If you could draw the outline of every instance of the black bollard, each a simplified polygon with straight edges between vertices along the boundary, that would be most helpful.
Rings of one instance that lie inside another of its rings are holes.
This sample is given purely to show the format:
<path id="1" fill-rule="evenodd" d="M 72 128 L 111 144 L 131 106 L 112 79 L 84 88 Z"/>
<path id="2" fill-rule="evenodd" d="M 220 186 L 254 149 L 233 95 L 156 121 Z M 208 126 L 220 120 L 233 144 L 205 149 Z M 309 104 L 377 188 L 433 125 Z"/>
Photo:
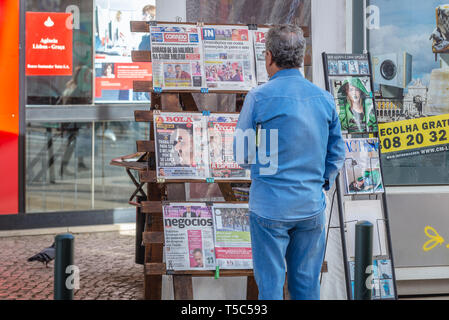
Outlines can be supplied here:
<path id="1" fill-rule="evenodd" d="M 73 288 L 66 284 L 68 278 L 71 274 L 67 272 L 67 267 L 73 266 L 74 260 L 74 235 L 66 233 L 68 234 L 60 234 L 55 237 L 55 251 L 54 278 L 54 300 L 73 300 L 74 292 Z"/>
<path id="2" fill-rule="evenodd" d="M 136 231 L 135 254 L 135 263 L 143 265 L 144 263 L 145 250 L 145 246 L 143 245 L 142 244 L 142 235 L 145 229 L 145 215 L 146 214 L 142 213 L 141 207 L 136 207 Z M 140 203 L 146 200 L 146 198 L 138 196 L 137 198 L 137 202 Z"/>
<path id="3" fill-rule="evenodd" d="M 355 259 L 354 282 L 354 300 L 371 300 L 372 294 L 371 283 L 367 284 L 367 280 L 371 275 L 373 270 L 372 267 L 373 243 L 373 224 L 367 221 L 361 221 L 356 224 L 355 241 Z"/>

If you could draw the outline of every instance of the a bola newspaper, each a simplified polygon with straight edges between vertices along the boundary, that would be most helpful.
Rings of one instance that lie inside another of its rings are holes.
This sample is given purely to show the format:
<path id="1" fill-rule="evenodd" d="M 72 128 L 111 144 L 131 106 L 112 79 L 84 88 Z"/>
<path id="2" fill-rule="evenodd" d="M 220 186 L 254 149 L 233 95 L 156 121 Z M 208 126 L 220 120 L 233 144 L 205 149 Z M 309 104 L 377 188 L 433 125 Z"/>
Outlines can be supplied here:
<path id="1" fill-rule="evenodd" d="M 379 157 L 379 140 L 376 138 L 362 138 L 360 139 L 345 139 L 345 147 L 346 153 L 345 157 L 344 170 L 345 190 L 347 195 L 362 194 L 383 193 L 384 189 L 383 185 Z"/>
<path id="2" fill-rule="evenodd" d="M 214 178 L 225 179 L 229 179 L 250 180 L 250 171 L 242 168 L 233 160 L 233 138 L 239 115 L 235 114 L 211 114 L 208 118 L 208 144 L 209 152 L 210 176 Z"/>
<path id="3" fill-rule="evenodd" d="M 211 208 L 202 203 L 171 203 L 163 206 L 165 245 L 165 257 L 167 270 L 214 270 L 216 265 L 214 251 L 213 222 Z"/>
<path id="4" fill-rule="evenodd" d="M 214 227 L 215 247 L 216 262 L 219 267 L 225 269 L 253 269 L 251 242 L 249 220 L 248 204 L 214 204 L 213 207 Z"/>
<path id="5" fill-rule="evenodd" d="M 202 42 L 200 40 L 200 28 L 194 25 L 181 25 L 159 24 L 156 26 L 150 26 L 152 63 L 153 81 L 153 87 L 168 90 L 199 90 L 205 86 L 204 77 Z"/>
<path id="6" fill-rule="evenodd" d="M 157 177 L 167 179 L 205 179 L 208 175 L 207 135 L 206 128 L 206 118 L 199 113 L 162 113 L 154 115 L 154 133 L 156 144 L 156 163 Z"/>
<path id="7" fill-rule="evenodd" d="M 269 28 L 259 28 L 256 30 L 252 30 L 254 47 L 256 65 L 256 69 L 257 83 L 262 84 L 268 82 L 269 78 L 266 70 L 265 63 L 265 49 L 266 51 L 265 42 L 265 34 L 268 32 Z"/>
<path id="8" fill-rule="evenodd" d="M 238 90 L 246 91 L 251 89 L 256 86 L 256 81 L 254 69 L 254 53 L 251 35 L 247 26 L 232 26 L 216 25 L 214 26 L 206 26 L 202 28 L 204 54 L 206 83 L 208 88 L 218 90 Z"/>

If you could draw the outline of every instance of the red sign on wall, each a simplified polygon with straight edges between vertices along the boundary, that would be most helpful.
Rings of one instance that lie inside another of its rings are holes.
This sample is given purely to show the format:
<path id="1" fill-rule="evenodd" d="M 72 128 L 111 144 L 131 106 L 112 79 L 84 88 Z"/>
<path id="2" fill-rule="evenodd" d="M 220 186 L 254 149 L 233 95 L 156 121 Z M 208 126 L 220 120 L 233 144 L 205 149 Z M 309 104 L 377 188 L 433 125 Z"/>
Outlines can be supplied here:
<path id="1" fill-rule="evenodd" d="M 53 76 L 71 76 L 73 69 L 73 43 L 72 20 L 71 13 L 26 12 L 26 75 Z"/>

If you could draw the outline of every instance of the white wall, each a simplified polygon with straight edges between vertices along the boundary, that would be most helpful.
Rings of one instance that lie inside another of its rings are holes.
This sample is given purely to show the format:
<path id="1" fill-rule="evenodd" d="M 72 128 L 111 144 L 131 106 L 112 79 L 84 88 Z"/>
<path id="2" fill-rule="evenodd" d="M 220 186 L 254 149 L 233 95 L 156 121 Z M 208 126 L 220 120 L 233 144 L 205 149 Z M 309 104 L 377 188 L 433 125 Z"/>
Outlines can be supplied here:
<path id="1" fill-rule="evenodd" d="M 186 0 L 156 0 L 156 21 L 185 22 L 186 20 Z"/>
<path id="2" fill-rule="evenodd" d="M 321 52 L 334 53 L 346 53 L 346 45 L 347 41 L 346 32 L 346 0 L 312 0 L 312 26 L 311 30 L 312 34 L 313 60 L 313 82 L 324 89 L 325 87 Z M 352 21 L 352 17 L 349 17 L 348 21 Z"/>

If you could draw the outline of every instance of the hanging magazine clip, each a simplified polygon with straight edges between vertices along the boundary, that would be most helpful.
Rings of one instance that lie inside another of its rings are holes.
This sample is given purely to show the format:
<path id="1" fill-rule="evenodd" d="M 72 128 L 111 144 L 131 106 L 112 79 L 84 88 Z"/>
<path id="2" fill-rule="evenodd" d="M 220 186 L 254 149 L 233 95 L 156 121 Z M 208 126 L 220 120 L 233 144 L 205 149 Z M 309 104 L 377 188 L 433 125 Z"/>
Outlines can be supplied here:
<path id="1" fill-rule="evenodd" d="M 204 27 L 204 22 L 200 21 L 198 22 L 197 23 L 197 27 Z"/>
<path id="2" fill-rule="evenodd" d="M 162 93 L 163 89 L 160 87 L 154 87 L 153 90 L 155 93 Z"/>
<path id="3" fill-rule="evenodd" d="M 249 30 L 257 30 L 258 28 L 257 24 L 254 24 L 252 23 L 247 25 Z"/>
<path id="4" fill-rule="evenodd" d="M 160 113 L 160 110 L 153 110 L 153 115 L 160 115 L 161 111 Z"/>
<path id="5" fill-rule="evenodd" d="M 210 116 L 211 112 L 208 110 L 204 110 L 203 112 L 202 110 L 202 115 L 205 116 Z"/>
<path id="6" fill-rule="evenodd" d="M 215 277 L 215 279 L 219 279 L 219 266 L 216 266 L 215 275 L 214 279 Z"/>
<path id="7" fill-rule="evenodd" d="M 211 207 L 215 204 L 211 201 L 207 201 L 205 202 L 206 206 Z"/>
<path id="8" fill-rule="evenodd" d="M 153 21 L 155 20 L 151 21 L 147 21 L 148 25 L 151 26 L 157 26 L 157 21 Z"/>
<path id="9" fill-rule="evenodd" d="M 165 178 L 157 178 L 157 183 L 165 183 Z"/>
<path id="10" fill-rule="evenodd" d="M 206 182 L 209 183 L 214 183 L 214 178 L 206 178 Z"/>
<path id="11" fill-rule="evenodd" d="M 200 89 L 201 93 L 209 93 L 209 88 L 202 88 Z"/>

